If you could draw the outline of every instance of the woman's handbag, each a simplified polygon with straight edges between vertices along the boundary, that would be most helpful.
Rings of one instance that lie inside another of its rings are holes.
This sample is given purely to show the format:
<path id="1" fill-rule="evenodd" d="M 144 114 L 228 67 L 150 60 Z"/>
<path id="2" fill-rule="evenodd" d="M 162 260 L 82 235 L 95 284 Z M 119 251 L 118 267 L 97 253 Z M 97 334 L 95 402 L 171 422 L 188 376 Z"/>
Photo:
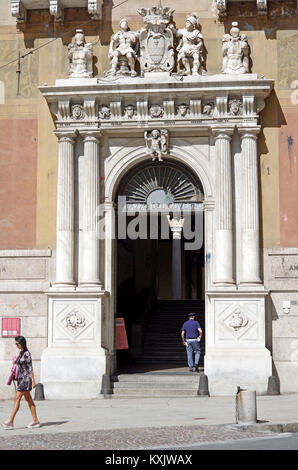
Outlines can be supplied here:
<path id="1" fill-rule="evenodd" d="M 11 370 L 11 373 L 7 382 L 7 385 L 11 385 L 12 381 L 17 380 L 18 374 L 18 365 L 14 363 L 14 364 Z M 17 360 L 16 359 L 16 357 L 13 357 L 13 361 Z"/>

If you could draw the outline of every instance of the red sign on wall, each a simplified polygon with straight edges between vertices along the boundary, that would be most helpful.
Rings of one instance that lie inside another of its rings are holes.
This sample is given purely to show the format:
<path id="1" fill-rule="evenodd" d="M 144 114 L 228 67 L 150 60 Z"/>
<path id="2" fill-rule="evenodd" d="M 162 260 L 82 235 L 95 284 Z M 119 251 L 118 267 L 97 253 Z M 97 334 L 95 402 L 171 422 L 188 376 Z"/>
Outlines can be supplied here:
<path id="1" fill-rule="evenodd" d="M 1 336 L 4 337 L 15 337 L 20 335 L 20 318 L 2 318 Z"/>
<path id="2" fill-rule="evenodd" d="M 126 331 L 124 318 L 116 318 L 116 350 L 118 350 L 129 349 Z"/>

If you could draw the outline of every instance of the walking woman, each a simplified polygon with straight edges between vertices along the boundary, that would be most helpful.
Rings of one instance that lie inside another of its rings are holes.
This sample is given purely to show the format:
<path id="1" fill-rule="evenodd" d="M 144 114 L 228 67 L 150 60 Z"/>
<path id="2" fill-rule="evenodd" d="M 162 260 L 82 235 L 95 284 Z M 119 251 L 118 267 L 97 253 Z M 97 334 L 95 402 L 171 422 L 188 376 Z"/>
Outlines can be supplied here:
<path id="1" fill-rule="evenodd" d="M 27 427 L 30 428 L 36 428 L 40 427 L 40 424 L 36 414 L 36 408 L 30 393 L 31 389 L 36 387 L 32 365 L 31 355 L 27 348 L 26 339 L 22 336 L 15 337 L 15 343 L 20 352 L 14 363 L 18 366 L 17 388 L 14 402 L 14 406 L 10 418 L 2 424 L 5 429 L 12 429 L 14 426 L 14 420 L 19 408 L 22 397 L 24 396 L 27 402 L 31 412 L 33 420 Z"/>

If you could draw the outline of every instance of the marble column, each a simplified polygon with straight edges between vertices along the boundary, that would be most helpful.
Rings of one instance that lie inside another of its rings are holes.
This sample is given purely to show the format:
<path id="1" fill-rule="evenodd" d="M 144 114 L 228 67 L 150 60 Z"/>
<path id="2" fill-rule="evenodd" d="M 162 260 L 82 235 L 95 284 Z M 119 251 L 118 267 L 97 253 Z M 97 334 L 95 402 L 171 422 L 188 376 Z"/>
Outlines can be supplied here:
<path id="1" fill-rule="evenodd" d="M 171 282 L 172 288 L 172 300 L 180 300 L 182 297 L 182 283 L 181 260 L 181 243 L 182 233 L 184 221 L 181 217 L 174 216 L 171 220 L 168 215 L 168 219 L 171 231 L 173 235 L 172 246 L 172 278 Z"/>
<path id="2" fill-rule="evenodd" d="M 239 129 L 242 143 L 242 189 L 243 193 L 242 202 L 242 258 L 241 256 L 242 270 L 241 283 L 260 283 L 260 251 L 259 228 L 259 193 L 258 170 L 258 153 L 257 146 L 259 127 L 250 129 Z"/>
<path id="3" fill-rule="evenodd" d="M 82 244 L 81 259 L 79 263 L 79 281 L 80 285 L 91 286 L 103 286 L 100 277 L 100 240 L 97 231 L 97 224 L 99 212 L 100 196 L 100 170 L 99 153 L 100 133 L 83 133 L 84 143 L 84 153 L 83 176 L 84 185 L 83 190 L 83 207 Z"/>
<path id="4" fill-rule="evenodd" d="M 233 196 L 232 185 L 232 172 L 231 149 L 231 142 L 233 130 L 219 129 L 214 130 L 216 155 L 216 225 L 215 280 L 214 282 L 222 284 L 234 284 L 233 230 L 233 207 L 232 200 Z"/>
<path id="5" fill-rule="evenodd" d="M 75 284 L 74 279 L 74 155 L 75 133 L 57 133 L 59 144 L 58 171 L 57 209 L 57 228 L 56 251 L 56 278 L 55 285 L 67 286 L 71 286 Z"/>

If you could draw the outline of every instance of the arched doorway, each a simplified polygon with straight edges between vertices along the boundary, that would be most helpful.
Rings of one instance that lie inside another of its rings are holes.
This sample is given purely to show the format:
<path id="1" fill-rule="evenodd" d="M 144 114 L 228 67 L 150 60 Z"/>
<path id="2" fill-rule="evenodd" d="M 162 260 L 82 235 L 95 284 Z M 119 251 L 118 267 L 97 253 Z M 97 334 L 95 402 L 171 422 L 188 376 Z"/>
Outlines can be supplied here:
<path id="1" fill-rule="evenodd" d="M 125 319 L 129 351 L 117 351 L 117 369 L 137 364 L 153 368 L 163 365 L 170 368 L 186 366 L 185 352 L 180 339 L 181 327 L 190 311 L 194 311 L 203 327 L 204 321 L 205 273 L 203 202 L 204 198 L 202 184 L 189 168 L 175 160 L 168 159 L 162 162 L 146 161 L 131 168 L 122 179 L 118 187 L 116 196 L 117 212 L 116 271 L 115 281 L 116 287 L 116 315 Z M 202 344 L 201 366 L 203 366 L 204 344 Z"/>

